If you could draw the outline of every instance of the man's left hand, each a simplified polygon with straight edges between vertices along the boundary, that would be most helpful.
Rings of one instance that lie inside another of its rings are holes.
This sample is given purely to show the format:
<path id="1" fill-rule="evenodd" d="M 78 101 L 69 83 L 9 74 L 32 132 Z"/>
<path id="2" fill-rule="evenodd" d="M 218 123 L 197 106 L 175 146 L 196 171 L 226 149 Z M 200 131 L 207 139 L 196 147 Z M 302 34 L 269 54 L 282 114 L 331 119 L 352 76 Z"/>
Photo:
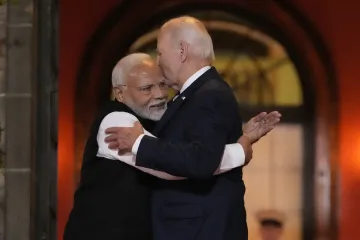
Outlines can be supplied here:
<path id="1" fill-rule="evenodd" d="M 276 124 L 280 122 L 281 115 L 278 111 L 274 111 L 270 113 L 263 112 L 254 117 L 248 122 L 243 126 L 243 133 L 250 139 L 251 143 L 253 143 L 257 142 L 260 138 L 264 136 L 273 129 L 275 128 Z"/>
<path id="2" fill-rule="evenodd" d="M 105 138 L 105 142 L 109 144 L 109 149 L 115 150 L 119 150 L 119 154 L 124 154 L 132 151 L 132 148 L 137 138 L 142 134 L 144 134 L 144 131 L 142 126 L 139 122 L 135 122 L 133 127 L 112 127 L 105 130 L 105 133 L 109 135 Z"/>

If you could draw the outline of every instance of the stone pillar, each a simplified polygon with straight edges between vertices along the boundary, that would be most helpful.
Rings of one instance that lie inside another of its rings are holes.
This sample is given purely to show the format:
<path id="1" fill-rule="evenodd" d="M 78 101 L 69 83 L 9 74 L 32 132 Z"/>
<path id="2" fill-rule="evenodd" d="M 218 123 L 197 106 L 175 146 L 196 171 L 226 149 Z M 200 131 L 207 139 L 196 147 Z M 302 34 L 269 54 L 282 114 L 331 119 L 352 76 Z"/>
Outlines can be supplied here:
<path id="1" fill-rule="evenodd" d="M 3 168 L 4 164 L 5 152 L 5 140 L 4 142 L 5 136 L 5 66 L 6 58 L 5 60 L 6 50 L 6 4 L 0 6 L 0 240 L 4 240 L 4 199 L 5 185 Z"/>
<path id="2" fill-rule="evenodd" d="M 5 120 L 6 124 L 5 145 L 5 166 L 4 170 L 5 176 L 5 240 L 30 240 L 30 220 L 32 168 L 32 131 L 33 127 L 32 120 L 33 90 L 32 82 L 33 80 L 33 17 L 31 11 L 33 0 L 7 0 L 7 20 L 6 24 L 7 34 L 6 44 L 7 48 L 6 63 L 5 89 L 3 95 L 5 99 Z"/>
<path id="3" fill-rule="evenodd" d="M 36 45 L 38 46 L 36 50 L 36 96 L 34 96 L 36 112 L 34 112 L 35 135 L 36 146 L 34 146 L 35 160 L 32 171 L 36 176 L 36 181 L 34 186 L 36 199 L 32 213 L 34 214 L 34 240 L 56 240 L 57 192 L 57 91 L 58 59 L 58 22 L 57 24 L 58 16 L 57 0 L 42 0 L 36 2 L 35 8 L 36 18 L 35 24 L 36 28 Z"/>

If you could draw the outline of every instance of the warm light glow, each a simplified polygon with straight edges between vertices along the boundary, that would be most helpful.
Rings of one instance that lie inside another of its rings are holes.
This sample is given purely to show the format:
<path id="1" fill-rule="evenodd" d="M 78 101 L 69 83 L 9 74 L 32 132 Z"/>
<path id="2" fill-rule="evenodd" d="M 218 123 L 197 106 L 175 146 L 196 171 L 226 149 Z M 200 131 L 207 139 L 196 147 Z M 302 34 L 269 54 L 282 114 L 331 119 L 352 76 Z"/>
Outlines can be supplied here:
<path id="1" fill-rule="evenodd" d="M 72 116 L 67 114 L 74 107 L 70 104 L 62 105 L 60 100 L 59 122 L 59 126 L 58 159 L 58 224 L 59 222 L 58 229 L 63 230 L 73 203 L 74 183 L 74 176 L 73 172 L 74 166 L 74 157 L 73 124 Z M 59 93 L 63 93 L 61 89 Z M 62 232 L 58 234 L 62 236 Z"/>
<path id="2" fill-rule="evenodd" d="M 359 125 L 354 133 L 355 134 L 356 142 L 355 147 L 354 145 L 353 149 L 355 152 L 353 162 L 356 167 L 356 170 L 358 174 L 359 180 L 360 178 L 360 125 Z"/>

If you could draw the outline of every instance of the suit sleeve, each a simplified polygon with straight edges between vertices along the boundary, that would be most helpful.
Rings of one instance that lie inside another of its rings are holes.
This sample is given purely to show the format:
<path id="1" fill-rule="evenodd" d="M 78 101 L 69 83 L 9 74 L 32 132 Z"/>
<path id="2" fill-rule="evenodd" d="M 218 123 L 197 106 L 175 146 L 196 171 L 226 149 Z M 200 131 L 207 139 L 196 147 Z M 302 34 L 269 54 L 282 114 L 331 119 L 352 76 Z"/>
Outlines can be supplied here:
<path id="1" fill-rule="evenodd" d="M 173 175 L 189 178 L 205 179 L 212 177 L 220 165 L 229 134 L 233 124 L 234 107 L 233 96 L 229 96 L 229 92 L 219 91 L 214 91 L 195 98 L 193 103 L 197 105 L 194 112 L 193 121 L 184 123 L 186 127 L 184 128 L 187 141 L 182 143 L 160 140 L 162 139 L 144 136 L 141 140 L 137 154 L 136 165 L 166 172 Z"/>

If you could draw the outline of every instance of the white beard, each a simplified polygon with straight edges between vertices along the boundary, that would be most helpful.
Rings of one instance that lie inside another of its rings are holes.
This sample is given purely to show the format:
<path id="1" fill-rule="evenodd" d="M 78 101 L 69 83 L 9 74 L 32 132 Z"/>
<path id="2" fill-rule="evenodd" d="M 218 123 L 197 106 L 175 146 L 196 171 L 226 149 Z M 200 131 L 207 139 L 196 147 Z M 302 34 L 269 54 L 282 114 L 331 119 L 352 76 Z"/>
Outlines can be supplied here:
<path id="1" fill-rule="evenodd" d="M 155 102 L 151 102 L 148 106 L 141 108 L 138 107 L 133 105 L 134 104 L 125 104 L 129 107 L 139 116 L 145 119 L 147 119 L 155 121 L 159 121 L 165 112 L 167 108 L 167 103 L 165 103 L 164 108 L 159 110 L 154 111 L 156 110 L 151 111 L 150 105 L 154 105 L 159 103 L 159 101 Z"/>
<path id="2" fill-rule="evenodd" d="M 159 121 L 161 119 L 165 112 L 167 108 L 166 109 L 166 104 L 164 108 L 165 109 L 158 110 L 160 111 L 155 111 L 151 112 L 149 116 L 148 115 L 148 119 L 155 121 Z"/>

